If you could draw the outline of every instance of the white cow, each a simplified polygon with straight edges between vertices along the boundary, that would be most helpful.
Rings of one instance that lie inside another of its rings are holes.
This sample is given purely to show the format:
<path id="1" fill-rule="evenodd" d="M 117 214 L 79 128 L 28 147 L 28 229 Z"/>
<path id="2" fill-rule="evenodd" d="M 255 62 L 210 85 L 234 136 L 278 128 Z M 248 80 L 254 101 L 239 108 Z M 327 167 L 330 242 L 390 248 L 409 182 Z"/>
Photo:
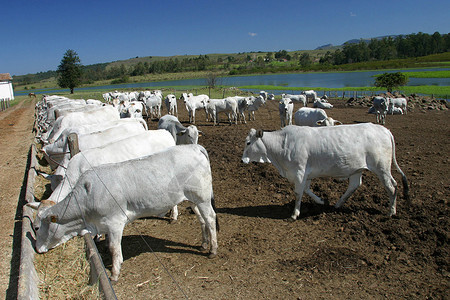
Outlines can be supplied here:
<path id="1" fill-rule="evenodd" d="M 150 96 L 144 99 L 147 109 L 150 113 L 150 116 L 153 117 L 160 118 L 161 116 L 162 96 L 160 93 L 151 92 Z"/>
<path id="2" fill-rule="evenodd" d="M 227 114 L 230 125 L 234 119 L 236 125 L 237 124 L 238 108 L 238 104 L 236 100 L 230 97 L 223 99 L 209 99 L 207 100 L 205 109 L 207 114 L 211 116 L 215 125 L 219 123 L 219 118 L 218 113 L 223 112 Z"/>
<path id="3" fill-rule="evenodd" d="M 283 98 L 290 98 L 292 101 L 302 103 L 304 107 L 307 107 L 307 101 L 306 96 L 302 94 L 298 95 L 288 94 L 283 93 L 281 96 Z"/>
<path id="4" fill-rule="evenodd" d="M 71 127 L 66 128 L 59 136 L 53 144 L 57 144 L 61 146 L 67 143 L 67 137 L 72 133 L 79 134 L 77 135 L 101 131 L 113 127 L 120 126 L 124 124 L 131 123 L 139 123 L 146 130 L 148 130 L 148 126 L 146 122 L 142 119 L 136 118 L 134 119 L 128 118 L 124 119 L 121 119 L 103 123 L 89 124 L 79 126 Z"/>
<path id="5" fill-rule="evenodd" d="M 105 102 L 105 103 L 110 104 L 111 100 L 112 100 L 111 93 L 107 92 L 109 93 L 103 93 L 102 96 Z"/>
<path id="6" fill-rule="evenodd" d="M 327 102 L 322 101 L 322 100 L 318 98 L 314 101 L 313 106 L 315 108 L 328 109 L 332 109 L 333 107 L 333 105 Z"/>
<path id="7" fill-rule="evenodd" d="M 253 116 L 253 120 L 255 120 L 255 111 L 257 111 L 258 110 L 260 106 L 264 105 L 266 101 L 265 101 L 263 97 L 261 96 L 253 97 L 255 96 L 251 96 L 246 98 L 247 104 L 247 108 L 249 120 L 251 120 Z"/>
<path id="8" fill-rule="evenodd" d="M 317 97 L 317 93 L 313 90 L 306 90 L 308 91 L 303 91 L 302 94 L 306 96 L 307 101 L 309 101 L 313 103 Z"/>
<path id="9" fill-rule="evenodd" d="M 189 122 L 195 124 L 195 113 L 197 109 L 205 109 L 206 107 L 206 103 L 209 98 L 209 96 L 203 94 L 195 96 L 191 93 L 182 93 L 180 99 L 184 101 L 187 110 L 189 115 Z"/>
<path id="10" fill-rule="evenodd" d="M 404 196 L 409 200 L 407 178 L 398 165 L 395 156 L 395 142 L 391 132 L 382 126 L 369 123 L 361 124 L 324 127 L 308 127 L 288 126 L 278 131 L 270 132 L 257 131 L 252 128 L 246 139 L 246 144 L 242 158 L 243 163 L 256 162 L 271 162 L 277 169 L 282 177 L 286 178 L 295 185 L 295 192 L 297 196 L 295 207 L 291 219 L 296 220 L 300 213 L 300 206 L 303 193 L 309 190 L 311 179 L 322 177 L 349 178 L 349 185 L 347 190 L 335 205 L 338 209 L 346 201 L 361 184 L 363 171 L 368 170 L 375 173 L 384 186 L 389 195 L 390 201 L 390 216 L 395 215 L 396 211 L 397 184 L 391 174 L 391 167 L 392 161 L 402 177 Z M 323 204 L 321 199 L 309 191 L 309 194 L 315 202 Z"/>
<path id="11" fill-rule="evenodd" d="M 388 112 L 389 114 L 394 115 L 401 115 L 403 114 L 403 110 L 399 107 L 389 107 Z"/>
<path id="12" fill-rule="evenodd" d="M 260 91 L 259 95 L 263 97 L 264 99 L 264 101 L 271 100 L 275 100 L 275 96 L 274 94 L 270 94 L 265 91 Z"/>
<path id="13" fill-rule="evenodd" d="M 133 136 L 96 148 L 87 149 L 75 155 L 68 161 L 67 165 L 58 167 L 60 177 L 55 182 L 57 185 L 48 199 L 56 203 L 64 199 L 72 190 L 79 178 L 84 172 L 93 167 L 109 163 L 115 163 L 146 156 L 163 150 L 175 145 L 175 142 L 169 132 L 165 130 L 149 130 Z"/>
<path id="14" fill-rule="evenodd" d="M 183 126 L 175 116 L 171 115 L 166 115 L 161 117 L 158 123 L 158 129 L 163 129 L 169 132 L 172 136 L 177 145 L 186 144 L 198 144 L 198 137 L 202 135 L 202 132 L 198 130 L 195 125 L 191 125 L 187 127 Z"/>
<path id="15" fill-rule="evenodd" d="M 53 126 L 57 118 L 61 115 L 63 110 L 66 110 L 67 112 L 74 111 L 74 109 L 79 109 L 83 110 L 87 106 L 86 103 L 80 102 L 59 102 L 61 103 L 40 109 L 37 113 L 37 122 L 39 127 L 43 132 L 49 130 L 49 128 Z"/>
<path id="16" fill-rule="evenodd" d="M 95 110 L 84 112 L 73 112 L 64 116 L 62 116 L 56 120 L 52 128 L 48 133 L 48 138 L 44 141 L 48 143 L 53 143 L 57 139 L 61 133 L 65 128 L 83 125 L 88 124 L 93 124 L 107 122 L 117 120 L 121 118 L 118 112 L 114 107 L 110 106 L 104 106 Z"/>
<path id="17" fill-rule="evenodd" d="M 389 99 L 382 97 L 378 96 L 373 98 L 373 107 L 376 114 L 376 119 L 377 123 L 382 123 L 383 125 L 385 124 L 385 120 L 387 113 L 389 105 Z"/>
<path id="18" fill-rule="evenodd" d="M 113 142 L 144 132 L 145 128 L 138 122 L 124 123 L 120 126 L 111 127 L 101 131 L 78 135 L 78 142 L 79 150 L 82 151 L 93 148 L 100 147 Z M 66 165 L 66 164 L 70 158 L 69 147 L 67 139 L 63 139 L 43 147 L 44 157 L 48 161 L 52 168 L 56 168 L 57 165 Z"/>
<path id="19" fill-rule="evenodd" d="M 144 102 L 136 100 L 136 101 L 129 101 L 126 107 L 125 105 L 120 108 L 120 117 L 123 118 L 133 118 L 142 119 L 143 117 L 143 112 L 147 113 L 146 112 L 146 106 Z"/>
<path id="20" fill-rule="evenodd" d="M 341 125 L 342 123 L 327 116 L 326 112 L 322 109 L 318 108 L 314 108 L 302 107 L 294 114 L 294 121 L 295 125 L 300 126 L 308 126 L 312 127 L 327 126 Z"/>
<path id="21" fill-rule="evenodd" d="M 177 104 L 177 100 L 175 95 L 171 94 L 168 94 L 165 99 L 165 103 L 167 110 L 168 114 L 172 115 L 176 115 L 177 119 L 178 117 Z"/>
<path id="22" fill-rule="evenodd" d="M 279 111 L 281 124 L 281 128 L 285 127 L 287 125 L 292 125 L 292 117 L 293 113 L 294 105 L 293 101 L 289 98 L 282 98 L 279 103 Z"/>
<path id="23" fill-rule="evenodd" d="M 91 105 L 103 106 L 105 104 L 101 101 L 96 99 L 87 99 L 86 102 L 86 104 Z"/>
<path id="24" fill-rule="evenodd" d="M 217 256 L 217 238 L 216 231 L 218 225 L 214 205 L 211 170 L 208 155 L 205 149 L 199 145 L 183 145 L 170 148 L 146 157 L 113 164 L 108 164 L 92 168 L 82 175 L 75 186 L 72 193 L 60 202 L 53 205 L 49 202 L 44 209 L 40 208 L 33 224 L 36 234 L 36 249 L 37 253 L 43 253 L 64 243 L 75 236 L 89 233 L 93 235 L 100 234 L 107 234 L 109 250 L 112 256 L 111 280 L 117 281 L 123 260 L 121 243 L 124 227 L 128 224 L 139 218 L 158 215 L 167 211 L 174 206 L 185 200 L 192 202 L 191 206 L 200 221 L 202 232 L 202 247 L 206 249 L 210 248 L 210 258 Z M 36 209 L 36 202 L 28 205 Z M 70 200 L 75 197 L 77 201 Z"/>
<path id="25" fill-rule="evenodd" d="M 400 111 L 399 111 L 393 108 L 400 108 L 402 112 L 401 114 L 405 113 L 406 115 L 407 113 L 407 99 L 405 98 L 388 98 L 389 105 L 388 106 L 388 112 L 391 114 L 400 114 Z"/>
<path id="26" fill-rule="evenodd" d="M 237 116 L 241 123 L 246 123 L 245 114 L 245 112 L 248 108 L 248 104 L 247 97 L 239 96 L 231 96 L 226 98 L 227 99 L 233 99 L 237 104 Z"/>

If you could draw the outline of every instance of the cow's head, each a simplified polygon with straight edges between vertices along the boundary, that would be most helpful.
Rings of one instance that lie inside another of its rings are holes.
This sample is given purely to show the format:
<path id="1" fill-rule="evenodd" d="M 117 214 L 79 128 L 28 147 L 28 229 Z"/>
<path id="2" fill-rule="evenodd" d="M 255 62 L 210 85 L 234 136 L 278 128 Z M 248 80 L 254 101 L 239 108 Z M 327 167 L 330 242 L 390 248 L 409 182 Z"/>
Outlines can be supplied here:
<path id="1" fill-rule="evenodd" d="M 198 130 L 196 126 L 194 125 L 190 125 L 185 129 L 177 133 L 177 143 L 178 145 L 183 144 L 198 144 L 198 136 L 202 136 L 202 132 Z"/>
<path id="2" fill-rule="evenodd" d="M 342 125 L 342 122 L 341 122 L 330 117 L 325 118 L 316 122 L 316 125 L 321 126 L 329 126 Z"/>
<path id="3" fill-rule="evenodd" d="M 70 222 L 61 220 L 57 213 L 52 209 L 56 204 L 52 201 L 48 201 L 44 200 L 39 203 L 30 203 L 26 205 L 37 210 L 37 214 L 33 222 L 33 228 L 35 232 L 36 240 L 36 251 L 39 253 L 44 253 L 51 249 L 56 247 L 59 245 L 64 243 L 73 237 L 78 235 L 78 232 L 83 228 L 78 220 Z"/>
<path id="4" fill-rule="evenodd" d="M 270 162 L 270 160 L 267 156 L 267 150 L 262 140 L 263 134 L 262 129 L 256 130 L 252 128 L 250 132 L 246 138 L 245 143 L 246 143 L 241 161 L 244 163 L 255 162 Z"/>

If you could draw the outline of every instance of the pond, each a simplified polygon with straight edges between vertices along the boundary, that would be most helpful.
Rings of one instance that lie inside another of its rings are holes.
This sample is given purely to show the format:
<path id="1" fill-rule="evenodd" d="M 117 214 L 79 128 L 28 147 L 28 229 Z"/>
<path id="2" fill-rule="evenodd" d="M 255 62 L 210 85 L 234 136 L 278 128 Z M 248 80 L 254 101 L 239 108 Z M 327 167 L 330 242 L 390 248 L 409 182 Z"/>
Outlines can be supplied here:
<path id="1" fill-rule="evenodd" d="M 385 70 L 375 71 L 342 72 L 330 73 L 321 73 L 280 74 L 241 76 L 222 77 L 220 85 L 233 86 L 265 85 L 282 86 L 286 87 L 286 91 L 290 91 L 289 87 L 317 87 L 336 88 L 373 86 L 375 80 L 373 76 L 387 72 L 400 72 L 427 71 L 450 70 L 450 68 L 435 68 L 431 69 L 413 69 L 386 71 Z M 126 88 L 134 88 L 138 90 L 146 88 L 156 88 L 166 86 L 205 86 L 205 79 L 191 79 L 155 82 L 131 83 L 127 84 L 109 85 L 92 87 L 78 88 L 76 89 L 86 91 L 99 89 L 109 91 L 118 90 Z M 408 86 L 427 85 L 450 86 L 450 78 L 410 78 Z M 62 92 L 60 90 L 45 89 L 47 90 L 32 90 L 37 94 L 49 94 L 57 92 Z M 17 95 L 24 95 L 29 94 L 30 90 L 14 93 Z M 276 93 L 281 93 L 281 90 Z"/>

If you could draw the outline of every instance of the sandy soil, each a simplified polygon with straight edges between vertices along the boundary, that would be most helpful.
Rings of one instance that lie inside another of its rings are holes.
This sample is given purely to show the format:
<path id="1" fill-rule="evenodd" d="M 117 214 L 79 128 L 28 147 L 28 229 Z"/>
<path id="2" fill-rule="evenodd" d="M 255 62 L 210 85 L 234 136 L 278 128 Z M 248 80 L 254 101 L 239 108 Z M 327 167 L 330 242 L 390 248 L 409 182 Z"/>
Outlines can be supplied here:
<path id="1" fill-rule="evenodd" d="M 449 283 L 449 186 L 450 120 L 448 111 L 423 111 L 419 109 L 402 116 L 388 116 L 386 125 L 395 135 L 398 164 L 408 176 L 413 205 L 409 206 L 399 196 L 396 217 L 388 218 L 388 197 L 377 178 L 369 172 L 364 174 L 362 185 L 340 210 L 333 209 L 333 205 L 346 189 L 347 183 L 327 178 L 314 180 L 311 186 L 314 192 L 328 202 L 322 206 L 314 203 L 308 196 L 304 196 L 299 220 L 292 223 L 284 221 L 292 214 L 293 185 L 282 178 L 271 164 L 254 164 L 244 165 L 240 162 L 245 138 L 251 128 L 270 130 L 279 129 L 278 102 L 270 102 L 256 113 L 256 121 L 230 126 L 224 122 L 215 127 L 204 121 L 204 113 L 199 112 L 197 125 L 205 134 L 198 140 L 208 151 L 211 162 L 215 198 L 220 224 L 218 258 L 211 260 L 200 249 L 200 228 L 195 216 L 182 204 L 178 223 L 170 224 L 167 219 L 149 218 L 138 220 L 126 227 L 122 243 L 124 258 L 119 281 L 113 286 L 119 299 L 177 299 L 181 298 L 202 299 L 300 299 L 423 298 L 444 299 L 448 297 Z M 10 202 L 7 223 L 10 230 L 2 239 L 3 253 L 11 253 L 13 219 L 22 180 L 31 129 L 28 124 L 14 137 L 7 135 L 8 145 L 1 152 L 7 151 L 10 163 L 17 167 L 9 168 L 2 160 L 2 171 L 17 172 L 17 177 L 2 178 L 2 206 L 7 198 Z M 365 107 L 346 108 L 341 100 L 334 100 L 335 108 L 327 112 L 330 116 L 347 124 L 375 121 L 375 115 L 368 115 Z M 112 261 L 103 240 L 98 245 L 107 269 Z M 3 273 L 10 263 L 10 258 L 2 262 L 2 286 L 7 287 L 9 272 Z M 403 193 L 400 174 L 393 169 L 392 173 L 399 184 L 399 195 Z M 187 122 L 187 113 L 179 102 L 180 121 Z M 11 143 L 21 140 L 22 156 Z M 17 194 L 4 195 L 4 185 Z M 156 129 L 157 120 L 149 120 L 149 128 Z M 32 123 L 32 110 L 28 110 L 30 119 L 27 124 Z M 71 272 L 78 272 L 77 268 L 65 267 Z"/>
<path id="2" fill-rule="evenodd" d="M 0 230 L 0 249 L 3 254 L 0 263 L 0 297 L 3 299 L 17 299 L 17 280 L 19 268 L 20 250 L 21 214 L 21 205 L 23 205 L 23 184 L 26 168 L 28 155 L 33 138 L 32 130 L 34 119 L 34 102 L 28 99 L 0 113 L 0 151 L 2 159 L 0 163 L 0 209 L 2 230 Z"/>

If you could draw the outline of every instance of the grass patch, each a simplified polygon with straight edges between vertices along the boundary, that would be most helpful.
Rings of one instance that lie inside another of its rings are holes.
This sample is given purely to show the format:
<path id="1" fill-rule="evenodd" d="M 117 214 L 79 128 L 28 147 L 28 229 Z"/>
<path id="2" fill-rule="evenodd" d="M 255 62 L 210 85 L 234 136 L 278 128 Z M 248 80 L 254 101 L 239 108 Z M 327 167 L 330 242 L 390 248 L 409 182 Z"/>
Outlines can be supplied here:
<path id="1" fill-rule="evenodd" d="M 450 78 L 450 70 L 446 70 L 442 71 L 433 71 L 413 72 L 403 72 L 403 74 L 411 78 Z"/>

